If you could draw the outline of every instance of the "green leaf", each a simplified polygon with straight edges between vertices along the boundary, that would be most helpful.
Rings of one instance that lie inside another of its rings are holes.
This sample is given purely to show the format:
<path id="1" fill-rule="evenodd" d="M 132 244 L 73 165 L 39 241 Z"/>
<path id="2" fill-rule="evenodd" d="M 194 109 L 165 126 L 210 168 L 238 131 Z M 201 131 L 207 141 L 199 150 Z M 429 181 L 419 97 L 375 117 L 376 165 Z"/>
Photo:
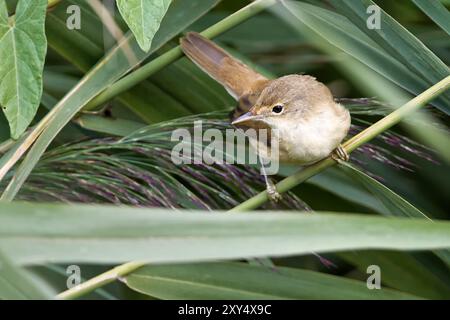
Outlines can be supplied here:
<path id="1" fill-rule="evenodd" d="M 384 214 L 389 215 L 403 217 L 410 217 L 431 219 L 417 208 L 400 196 L 373 178 L 369 176 L 352 165 L 348 163 L 343 163 L 339 168 L 362 186 L 366 190 L 372 194 L 378 199 L 380 200 L 380 205 L 385 206 L 378 211 Z"/>
<path id="2" fill-rule="evenodd" d="M 9 299 L 19 300 L 40 299 L 48 299 L 54 296 L 54 293 L 44 283 L 37 281 L 33 275 L 20 267 L 13 265 L 9 259 L 0 252 L 0 300 Z"/>
<path id="3" fill-rule="evenodd" d="M 361 186 L 380 200 L 380 205 L 385 207 L 378 211 L 386 215 L 389 215 L 401 217 L 407 217 L 431 219 L 421 211 L 406 200 L 379 182 L 358 169 L 354 166 L 347 163 L 343 163 L 340 168 L 348 175 L 361 184 Z M 449 252 L 445 250 L 436 251 L 436 254 L 445 262 L 450 266 L 450 256 Z"/>
<path id="4" fill-rule="evenodd" d="M 426 80 L 429 86 L 434 84 L 447 77 L 450 73 L 450 69 L 429 49 L 417 38 L 388 14 L 380 8 L 381 29 L 367 29 L 367 8 L 372 5 L 377 6 L 374 2 L 370 0 L 352 1 L 354 0 L 334 0 L 333 5 L 362 31 L 387 52 L 400 61 L 403 65 L 411 70 L 418 76 Z M 450 97 L 449 93 L 443 93 L 441 99 L 447 102 L 444 104 L 439 104 L 439 108 L 444 112 L 448 114 L 450 113 L 449 101 Z"/>
<path id="5" fill-rule="evenodd" d="M 72 64 L 86 73 L 104 54 L 104 45 L 103 38 L 98 36 L 102 33 L 98 30 L 103 30 L 104 26 L 98 16 L 93 12 L 91 7 L 86 3 L 78 3 L 71 0 L 66 0 L 67 5 L 77 5 L 80 7 L 82 20 L 82 29 L 69 30 L 66 26 L 67 12 L 67 6 L 57 6 L 47 14 L 46 25 L 46 33 L 48 41 L 48 45 L 60 55 Z"/>
<path id="6" fill-rule="evenodd" d="M 148 52 L 150 48 L 154 36 L 158 30 L 161 22 L 172 0 L 117 0 L 117 5 L 122 16 L 135 36 L 138 43 L 142 50 Z"/>
<path id="7" fill-rule="evenodd" d="M 418 94 L 428 88 L 429 84 L 396 59 L 396 55 L 392 56 L 386 53 L 380 45 L 359 29 L 342 15 L 336 13 L 322 8 L 305 3 L 288 1 L 284 5 L 297 20 L 291 18 L 288 22 L 303 33 L 306 26 L 317 35 L 319 35 L 334 47 L 338 48 L 359 61 L 392 82 L 414 94 Z M 446 104 L 438 104 L 442 108 L 447 108 Z M 290 18 L 283 15 L 280 15 L 285 19 Z M 320 42 L 321 47 L 326 44 Z M 305 25 L 299 26 L 299 22 Z"/>
<path id="8" fill-rule="evenodd" d="M 317 186 L 327 191 L 345 199 L 348 201 L 356 203 L 377 212 L 387 215 L 389 212 L 378 199 L 365 189 L 361 187 L 360 183 L 354 181 L 338 168 L 332 167 L 311 178 L 306 182 Z"/>
<path id="9" fill-rule="evenodd" d="M 28 148 L 23 146 L 23 142 L 29 144 L 38 136 L 33 146 L 16 172 L 16 179 L 5 191 L 2 196 L 3 200 L 13 198 L 41 156 L 56 136 L 62 129 L 89 101 L 142 61 L 198 18 L 217 4 L 217 0 L 200 1 L 193 1 L 188 4 L 183 1 L 175 1 L 162 23 L 162 27 L 155 37 L 150 51 L 146 53 L 142 52 L 132 38 L 126 37 L 101 60 L 47 115 L 36 127 L 22 143 L 17 143 L 0 161 L 0 177 L 9 170 L 9 166 L 15 162 L 15 157 L 23 152 Z M 196 10 L 186 14 L 186 8 L 195 5 Z M 136 59 L 130 61 L 127 52 L 132 51 Z M 181 13 L 187 16 L 183 19 L 178 19 Z"/>
<path id="10" fill-rule="evenodd" d="M 438 25 L 450 36 L 450 13 L 444 5 L 438 0 L 429 0 L 427 1 L 413 0 L 416 6 L 417 6 L 428 16 Z"/>
<path id="11" fill-rule="evenodd" d="M 83 128 L 115 136 L 120 136 L 122 137 L 130 134 L 139 129 L 141 129 L 146 125 L 141 123 L 129 120 L 123 119 L 113 118 L 109 118 L 96 115 L 82 115 L 74 121 L 79 124 Z"/>
<path id="12" fill-rule="evenodd" d="M 274 269 L 240 263 L 205 263 L 201 264 L 146 266 L 129 275 L 123 280 L 131 289 L 161 299 L 198 299 L 207 300 L 212 299 L 216 300 L 239 299 L 413 299 L 418 297 L 390 289 L 368 290 L 366 283 L 311 271 L 280 267 Z"/>
<path id="13" fill-rule="evenodd" d="M 90 69 L 101 56 L 103 43 L 103 39 L 99 38 L 91 39 L 93 34 L 98 34 L 97 30 L 102 27 L 101 22 L 97 15 L 93 14 L 91 8 L 85 6 L 81 6 L 81 13 L 83 17 L 83 28 L 80 30 L 69 30 L 64 27 L 67 14 L 62 5 L 49 13 L 47 20 L 46 29 L 49 45 L 59 54 L 72 64 L 85 73 Z M 145 122 L 152 123 L 191 114 L 183 104 L 148 80 L 146 80 L 117 97 L 120 102 L 138 116 Z M 191 7 L 192 11 L 185 12 L 185 19 L 191 20 L 187 14 L 196 15 L 197 10 L 202 10 L 204 4 L 198 2 L 191 2 L 191 6 L 195 4 L 195 7 Z M 171 6 L 179 6 L 180 2 L 176 1 Z M 159 108 L 162 104 L 166 108 Z M 147 98 L 151 95 L 151 99 Z"/>
<path id="14" fill-rule="evenodd" d="M 196 114 L 220 110 L 235 104 L 233 99 L 220 84 L 219 84 L 186 58 L 183 58 L 160 71 L 151 78 L 151 81 L 165 92 L 169 93 L 173 97 L 184 104 L 191 111 Z M 189 83 L 189 90 L 186 90 L 186 83 Z"/>
<path id="15" fill-rule="evenodd" d="M 299 32 L 305 32 L 318 47 L 334 56 L 340 56 L 338 67 L 342 68 L 351 74 L 350 80 L 362 90 L 381 97 L 394 105 L 406 102 L 408 98 L 404 92 L 384 79 L 380 75 L 386 78 L 414 94 L 419 94 L 421 90 L 438 83 L 450 73 L 450 69 L 437 57 L 417 39 L 393 19 L 384 13 L 381 15 L 382 23 L 382 30 L 368 30 L 366 23 L 366 7 L 361 4 L 367 0 L 349 2 L 348 6 L 354 5 L 358 14 L 357 18 L 353 17 L 352 10 L 342 10 L 342 14 L 352 20 L 356 25 L 351 24 L 344 16 L 311 5 L 294 2 L 283 2 L 289 12 L 278 12 L 286 21 L 294 25 Z M 444 131 L 431 127 L 426 130 L 417 126 L 410 126 L 409 122 L 405 122 L 409 129 L 421 141 L 437 150 L 445 159 L 450 159 L 450 154 L 445 146 L 449 139 Z M 444 91 L 440 96 L 430 102 L 444 112 L 449 112 L 450 96 Z M 413 114 L 422 122 L 429 123 L 433 121 L 423 111 Z M 331 2 L 341 9 L 343 0 Z M 321 35 L 326 41 L 317 41 L 315 34 Z M 402 46 L 396 43 L 404 44 L 401 52 L 392 52 Z M 343 55 L 336 47 L 345 52 L 350 56 Z M 378 73 L 372 72 L 367 66 Z"/>
<path id="16" fill-rule="evenodd" d="M 47 46 L 44 28 L 47 0 L 20 0 L 17 6 L 15 17 L 9 18 L 5 1 L 0 2 L 0 54 L 1 58 L 0 63 L 0 104 L 9 122 L 11 138 L 17 139 L 26 129 L 34 117 L 38 108 L 42 92 L 42 75 Z"/>
<path id="17" fill-rule="evenodd" d="M 114 263 L 134 260 L 161 263 L 185 262 L 287 255 L 344 250 L 377 248 L 407 250 L 450 248 L 450 222 L 400 218 L 345 214 L 306 214 L 275 212 L 227 214 L 201 211 L 190 211 L 176 212 L 166 209 L 146 209 L 127 207 L 69 205 L 46 205 L 31 203 L 0 203 L 0 248 L 15 261 L 22 263 L 66 262 Z"/>

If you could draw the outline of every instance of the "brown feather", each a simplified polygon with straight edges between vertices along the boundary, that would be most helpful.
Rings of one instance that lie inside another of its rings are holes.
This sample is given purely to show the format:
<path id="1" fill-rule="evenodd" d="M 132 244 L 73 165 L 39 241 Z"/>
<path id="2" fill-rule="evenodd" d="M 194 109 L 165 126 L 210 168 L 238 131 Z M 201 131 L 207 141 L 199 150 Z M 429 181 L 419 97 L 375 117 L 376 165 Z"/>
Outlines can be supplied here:
<path id="1" fill-rule="evenodd" d="M 235 99 L 239 100 L 245 96 L 247 101 L 253 102 L 256 101 L 255 96 L 259 94 L 268 81 L 268 79 L 248 67 L 230 55 L 211 41 L 205 38 L 199 34 L 194 32 L 189 32 L 180 42 L 183 52 L 204 71 L 214 79 L 223 85 L 227 90 Z M 249 105 L 244 103 L 241 107 L 247 110 L 254 104 Z"/>

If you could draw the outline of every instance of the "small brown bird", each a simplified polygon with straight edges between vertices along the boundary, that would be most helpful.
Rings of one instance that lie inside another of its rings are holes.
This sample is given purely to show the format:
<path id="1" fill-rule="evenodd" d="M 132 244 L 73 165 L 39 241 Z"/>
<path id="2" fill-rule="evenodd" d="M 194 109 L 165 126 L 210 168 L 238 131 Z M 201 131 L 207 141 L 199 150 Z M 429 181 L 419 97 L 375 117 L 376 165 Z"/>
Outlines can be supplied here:
<path id="1" fill-rule="evenodd" d="M 348 161 L 348 155 L 340 144 L 347 134 L 350 126 L 351 119 L 347 109 L 335 102 L 330 90 L 322 83 L 307 75 L 287 75 L 274 80 L 268 79 L 242 63 L 209 40 L 194 32 L 190 32 L 181 41 L 181 47 L 185 54 L 206 73 L 224 86 L 231 95 L 239 102 L 233 116 L 231 124 L 241 127 L 258 129 L 265 128 L 270 130 L 277 129 L 279 161 L 283 163 L 293 163 L 301 165 L 308 165 L 316 162 L 330 155 L 336 160 Z M 268 196 L 273 200 L 279 200 L 280 196 L 271 182 L 266 177 Z M 258 142 L 258 152 L 264 157 L 270 157 L 270 144 L 262 146 Z"/>

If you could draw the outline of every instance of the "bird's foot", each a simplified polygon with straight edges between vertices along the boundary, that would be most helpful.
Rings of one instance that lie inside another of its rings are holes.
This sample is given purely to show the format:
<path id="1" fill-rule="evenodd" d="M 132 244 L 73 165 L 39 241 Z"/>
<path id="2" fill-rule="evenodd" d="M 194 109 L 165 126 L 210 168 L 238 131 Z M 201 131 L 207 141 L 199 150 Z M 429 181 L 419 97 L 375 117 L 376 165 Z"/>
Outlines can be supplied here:
<path id="1" fill-rule="evenodd" d="M 344 162 L 348 162 L 350 157 L 349 156 L 345 149 L 341 146 L 343 145 L 339 145 L 332 153 L 331 155 L 332 159 L 339 163 Z"/>
<path id="2" fill-rule="evenodd" d="M 269 180 L 269 181 L 267 184 L 266 189 L 270 200 L 276 203 L 282 200 L 282 195 L 277 191 L 276 187 L 273 183 L 273 182 Z"/>

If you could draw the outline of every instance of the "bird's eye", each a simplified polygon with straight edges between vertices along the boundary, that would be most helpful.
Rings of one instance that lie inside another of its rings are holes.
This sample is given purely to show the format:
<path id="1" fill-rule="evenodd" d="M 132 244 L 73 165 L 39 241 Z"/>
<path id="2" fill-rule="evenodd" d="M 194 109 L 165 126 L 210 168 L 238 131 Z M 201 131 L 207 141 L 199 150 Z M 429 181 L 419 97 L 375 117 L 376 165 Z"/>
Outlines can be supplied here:
<path id="1" fill-rule="evenodd" d="M 278 114 L 282 112 L 283 110 L 283 106 L 281 105 L 277 105 L 273 107 L 272 110 L 273 113 L 277 113 Z"/>

